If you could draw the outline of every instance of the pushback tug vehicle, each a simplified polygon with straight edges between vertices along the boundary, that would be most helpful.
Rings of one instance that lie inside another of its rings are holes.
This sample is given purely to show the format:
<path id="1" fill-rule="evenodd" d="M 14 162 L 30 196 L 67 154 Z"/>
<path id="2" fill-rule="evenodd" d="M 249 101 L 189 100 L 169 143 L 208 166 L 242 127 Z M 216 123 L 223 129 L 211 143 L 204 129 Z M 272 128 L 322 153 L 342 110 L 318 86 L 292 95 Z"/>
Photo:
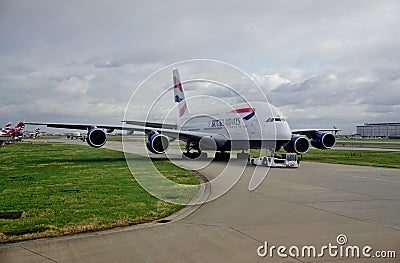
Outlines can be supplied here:
<path id="1" fill-rule="evenodd" d="M 249 157 L 249 160 L 250 164 L 257 166 L 274 167 L 281 167 L 296 168 L 300 167 L 300 164 L 297 153 L 285 153 L 280 156 L 271 156 L 253 157 Z"/>

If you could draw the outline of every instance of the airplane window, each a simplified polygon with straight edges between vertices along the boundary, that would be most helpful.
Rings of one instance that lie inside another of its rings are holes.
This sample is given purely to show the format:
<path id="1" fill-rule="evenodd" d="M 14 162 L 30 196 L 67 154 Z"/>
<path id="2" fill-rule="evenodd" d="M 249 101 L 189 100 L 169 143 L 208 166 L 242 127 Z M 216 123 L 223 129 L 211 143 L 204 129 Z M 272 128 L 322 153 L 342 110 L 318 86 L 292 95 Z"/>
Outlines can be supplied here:
<path id="1" fill-rule="evenodd" d="M 278 122 L 285 122 L 287 121 L 283 118 L 279 117 L 275 118 L 269 118 L 265 121 L 268 122 L 275 122 L 273 121 Z"/>

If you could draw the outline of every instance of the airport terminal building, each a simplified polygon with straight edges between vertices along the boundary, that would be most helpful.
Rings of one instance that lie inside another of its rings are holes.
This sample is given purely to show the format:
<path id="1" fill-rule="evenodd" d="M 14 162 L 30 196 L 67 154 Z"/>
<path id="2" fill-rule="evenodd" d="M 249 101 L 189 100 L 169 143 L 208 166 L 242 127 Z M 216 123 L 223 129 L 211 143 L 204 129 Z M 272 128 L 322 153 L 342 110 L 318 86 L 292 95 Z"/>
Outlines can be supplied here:
<path id="1" fill-rule="evenodd" d="M 362 137 L 383 137 L 396 138 L 400 138 L 400 123 L 365 123 L 364 125 L 360 125 L 356 127 L 357 131 L 357 134 L 361 136 Z"/>

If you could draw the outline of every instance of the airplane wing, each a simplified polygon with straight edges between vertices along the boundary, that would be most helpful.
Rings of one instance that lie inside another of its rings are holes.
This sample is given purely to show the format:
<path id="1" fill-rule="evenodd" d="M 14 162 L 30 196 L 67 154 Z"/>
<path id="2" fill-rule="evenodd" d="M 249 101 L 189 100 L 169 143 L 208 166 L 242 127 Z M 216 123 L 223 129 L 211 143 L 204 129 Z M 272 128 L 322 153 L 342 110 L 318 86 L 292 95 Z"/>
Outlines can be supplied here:
<path id="1" fill-rule="evenodd" d="M 158 123 L 154 122 L 134 121 L 121 121 L 123 122 L 130 125 L 142 126 L 145 127 L 158 128 L 173 129 L 177 129 L 177 125 L 175 124 Z"/>
<path id="2" fill-rule="evenodd" d="M 191 141 L 198 142 L 203 138 L 209 138 L 214 140 L 217 144 L 217 145 L 222 146 L 227 140 L 227 139 L 224 135 L 220 134 L 215 134 L 199 132 L 188 131 L 184 131 L 167 129 L 158 129 L 157 132 L 168 137 L 185 141 Z"/>
<path id="3" fill-rule="evenodd" d="M 132 121 L 122 121 L 128 124 L 132 125 L 131 129 L 141 129 L 143 132 L 143 129 L 151 130 L 164 135 L 171 138 L 186 141 L 200 141 L 204 137 L 208 136 L 219 142 L 225 143 L 227 139 L 223 135 L 219 135 L 200 132 L 187 131 L 177 130 L 177 125 L 173 124 L 158 123 L 154 122 Z"/>
<path id="4" fill-rule="evenodd" d="M 121 130 L 125 129 L 129 130 L 128 128 L 120 126 L 104 125 L 83 124 L 76 124 L 56 123 L 47 123 L 29 122 L 25 122 L 25 124 L 32 125 L 41 125 L 46 126 L 50 128 L 63 128 L 68 129 L 85 130 L 89 130 L 96 127 L 102 129 L 117 130 Z"/>
<path id="5" fill-rule="evenodd" d="M 335 132 L 333 133 L 337 134 L 337 132 L 341 131 L 341 129 L 333 128 L 327 128 L 329 129 L 323 128 L 325 129 L 293 129 L 290 131 L 294 134 L 305 135 L 310 138 L 312 138 L 314 134 L 318 133 L 319 132 Z"/>
<path id="6" fill-rule="evenodd" d="M 67 129 L 86 130 L 96 127 L 101 129 L 124 130 L 141 131 L 154 130 L 158 128 L 175 129 L 177 126 L 173 124 L 166 124 L 153 122 L 133 121 L 122 121 L 132 126 L 124 126 L 106 125 L 84 124 L 78 124 L 56 123 L 47 123 L 29 122 L 25 122 L 25 124 L 34 125 L 42 125 L 46 126 L 50 128 L 63 128 Z"/>
<path id="7" fill-rule="evenodd" d="M 227 141 L 226 137 L 222 135 L 200 132 L 177 130 L 177 125 L 173 124 L 158 123 L 154 122 L 130 121 L 122 121 L 131 125 L 127 129 L 139 130 L 144 131 L 142 130 L 149 131 L 153 131 L 171 138 L 173 139 L 177 139 L 185 141 L 192 141 L 199 142 L 202 138 L 207 137 L 212 138 L 219 144 L 223 145 Z"/>
<path id="8" fill-rule="evenodd" d="M 102 129 L 106 129 L 110 132 L 114 130 L 119 130 L 138 131 L 147 133 L 151 132 L 155 132 L 164 135 L 173 139 L 177 139 L 185 141 L 194 141 L 198 142 L 204 137 L 208 137 L 212 138 L 219 144 L 224 144 L 227 140 L 223 135 L 204 133 L 200 132 L 186 131 L 177 130 L 176 125 L 151 122 L 133 121 L 122 121 L 130 125 L 128 126 L 99 125 L 89 124 L 77 124 L 55 123 L 47 123 L 29 122 L 25 122 L 25 124 L 34 125 L 44 125 L 50 128 L 60 128 L 82 130 L 86 130 L 88 131 L 94 128 Z"/>

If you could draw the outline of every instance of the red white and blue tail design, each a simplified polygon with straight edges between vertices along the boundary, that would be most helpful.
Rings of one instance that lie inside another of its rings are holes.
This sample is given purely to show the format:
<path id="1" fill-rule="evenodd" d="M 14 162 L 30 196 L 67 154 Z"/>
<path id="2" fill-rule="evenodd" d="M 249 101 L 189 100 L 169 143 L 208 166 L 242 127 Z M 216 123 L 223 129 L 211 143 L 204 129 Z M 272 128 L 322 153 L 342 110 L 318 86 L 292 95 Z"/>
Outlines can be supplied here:
<path id="1" fill-rule="evenodd" d="M 6 124 L 4 128 L 2 128 L 1 133 L 3 135 L 9 135 L 13 136 L 17 134 L 22 134 L 23 131 L 25 126 L 23 122 L 19 122 L 14 128 L 10 129 L 12 124 L 13 123 L 10 123 Z"/>
<path id="2" fill-rule="evenodd" d="M 177 102 L 178 103 L 179 117 L 180 118 L 187 113 L 188 113 L 188 110 L 186 102 L 184 93 L 180 79 L 178 69 L 174 69 L 173 72 L 174 93 L 174 98 L 176 103 Z"/>
<path id="3" fill-rule="evenodd" d="M 19 122 L 15 127 L 16 132 L 18 133 L 22 133 L 25 127 L 24 123 L 23 122 Z"/>
<path id="4" fill-rule="evenodd" d="M 234 110 L 232 112 L 241 113 L 245 113 L 247 114 L 243 117 L 241 117 L 245 120 L 250 120 L 255 114 L 255 108 L 242 108 Z"/>
<path id="5" fill-rule="evenodd" d="M 11 127 L 12 123 L 10 122 L 6 124 L 2 129 L 3 132 L 9 131 Z"/>
<path id="6" fill-rule="evenodd" d="M 34 131 L 33 138 L 37 138 L 39 136 L 40 132 L 40 128 L 38 126 Z"/>

